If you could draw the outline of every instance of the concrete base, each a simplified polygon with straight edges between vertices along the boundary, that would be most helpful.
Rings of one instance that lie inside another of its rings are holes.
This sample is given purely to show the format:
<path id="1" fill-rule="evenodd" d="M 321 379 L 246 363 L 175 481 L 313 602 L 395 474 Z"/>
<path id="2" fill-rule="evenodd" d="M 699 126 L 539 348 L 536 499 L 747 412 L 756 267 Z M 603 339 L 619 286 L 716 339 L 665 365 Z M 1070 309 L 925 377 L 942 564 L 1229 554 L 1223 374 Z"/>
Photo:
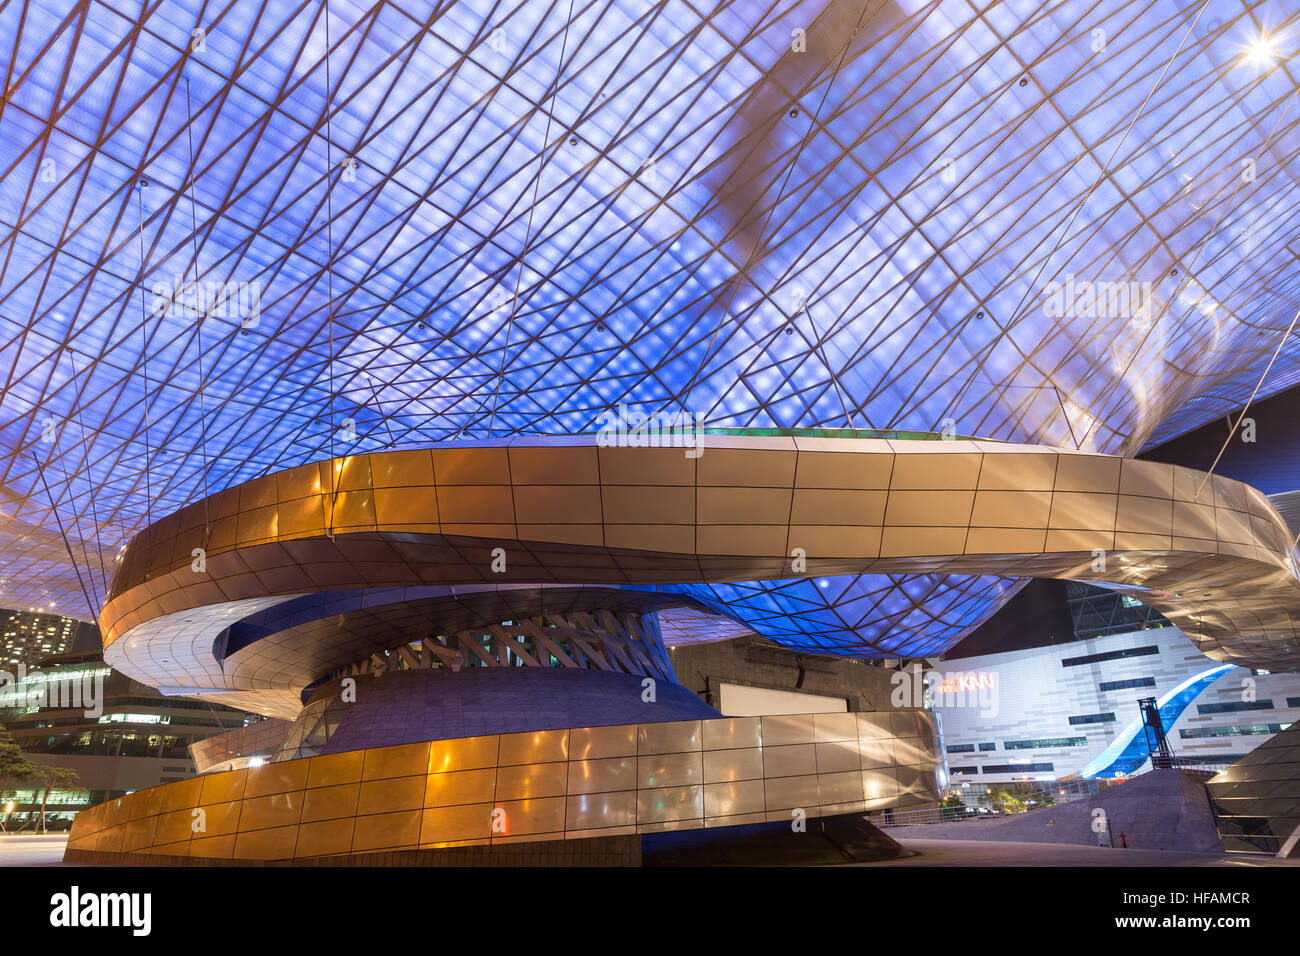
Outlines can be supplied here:
<path id="1" fill-rule="evenodd" d="M 1118 849 L 1074 844 L 1017 842 L 997 840 L 914 838 L 912 833 L 925 827 L 894 829 L 892 833 L 912 855 L 860 865 L 866 866 L 939 868 L 1084 867 L 1090 868 L 1181 867 L 1300 867 L 1300 862 L 1281 860 L 1269 855 L 1219 852 L 1203 853 L 1169 850 Z"/>
<path id="2" fill-rule="evenodd" d="M 426 867 L 500 866 L 504 867 L 553 866 L 735 866 L 826 865 L 894 859 L 909 852 L 870 823 L 862 813 L 807 819 L 805 831 L 797 832 L 786 822 L 561 840 L 530 841 L 504 844 L 405 850 L 326 856 L 295 860 L 240 860 L 67 849 L 62 859 L 66 864 L 160 866 L 403 866 Z"/>
<path id="3" fill-rule="evenodd" d="M 1006 817 L 885 829 L 896 837 L 905 834 L 914 838 L 1098 845 L 1098 834 L 1093 831 L 1094 809 L 1104 810 L 1114 847 L 1122 849 L 1121 833 L 1129 848 L 1214 853 L 1223 852 L 1202 775 L 1178 770 L 1154 770 L 1089 798 Z"/>
<path id="4" fill-rule="evenodd" d="M 796 833 L 789 822 L 781 822 L 642 834 L 642 865 L 671 867 L 692 866 L 824 866 L 895 859 L 910 854 L 899 843 L 872 824 L 861 813 L 806 819 L 806 829 Z"/>
<path id="5" fill-rule="evenodd" d="M 534 841 L 506 844 L 385 851 L 284 860 L 240 860 L 68 849 L 62 860 L 68 864 L 198 867 L 259 866 L 284 867 L 391 867 L 472 867 L 641 866 L 640 837 L 634 834 L 573 840 Z"/>

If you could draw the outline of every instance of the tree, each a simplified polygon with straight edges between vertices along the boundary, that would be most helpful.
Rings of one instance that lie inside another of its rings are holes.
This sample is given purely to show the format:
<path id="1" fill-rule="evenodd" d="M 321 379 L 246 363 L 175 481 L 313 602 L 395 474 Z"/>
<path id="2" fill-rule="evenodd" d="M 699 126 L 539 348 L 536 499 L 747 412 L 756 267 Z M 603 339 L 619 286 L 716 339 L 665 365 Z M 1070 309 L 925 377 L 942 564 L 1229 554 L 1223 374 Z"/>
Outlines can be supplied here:
<path id="1" fill-rule="evenodd" d="M 4 726 L 0 724 L 0 800 L 2 802 L 7 785 L 30 781 L 36 776 L 41 768 L 27 757 L 12 736 Z M 8 814 L 4 814 L 0 819 L 0 832 L 4 829 Z"/>
<path id="2" fill-rule="evenodd" d="M 957 794 L 949 794 L 938 803 L 941 810 L 941 818 L 945 820 L 956 819 L 965 805 L 961 796 Z"/>
<path id="3" fill-rule="evenodd" d="M 86 789 L 80 785 L 77 773 L 69 768 L 52 767 L 36 763 L 25 754 L 5 727 L 0 724 L 0 801 L 3 801 L 6 781 L 10 784 L 35 782 L 42 791 L 41 812 L 40 816 L 42 832 L 46 832 L 46 807 L 51 792 L 57 788 L 80 791 Z M 0 820 L 0 830 L 4 829 L 7 813 Z"/>
<path id="4" fill-rule="evenodd" d="M 42 834 L 47 832 L 46 807 L 50 795 L 53 789 L 58 788 L 75 791 L 84 791 L 85 789 L 80 783 L 76 771 L 70 768 L 36 765 L 35 779 L 37 779 L 42 789 L 41 812 L 40 817 Z"/>
<path id="5" fill-rule="evenodd" d="M 1033 782 L 1019 781 L 1011 784 L 1006 791 L 1023 805 L 1022 809 L 1029 809 L 1035 806 L 1051 806 L 1056 804 L 1055 790 L 1039 782 Z"/>
<path id="6" fill-rule="evenodd" d="M 1014 814 L 1022 812 L 1026 809 L 1024 802 L 1008 790 L 1003 789 L 995 791 L 990 794 L 990 802 L 996 810 L 1004 814 Z"/>

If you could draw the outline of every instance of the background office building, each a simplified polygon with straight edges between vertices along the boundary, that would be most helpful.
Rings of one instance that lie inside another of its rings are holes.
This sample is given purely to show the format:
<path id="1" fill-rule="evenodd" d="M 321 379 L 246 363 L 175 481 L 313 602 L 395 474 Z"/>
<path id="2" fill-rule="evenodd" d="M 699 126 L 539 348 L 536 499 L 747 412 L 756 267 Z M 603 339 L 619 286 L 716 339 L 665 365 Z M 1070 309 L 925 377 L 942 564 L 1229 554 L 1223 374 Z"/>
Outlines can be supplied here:
<path id="1" fill-rule="evenodd" d="M 989 784 L 1028 780 L 1044 781 L 1079 775 L 1111 777 L 1149 769 L 1149 761 L 1123 765 L 1099 758 L 1121 733 L 1140 720 L 1139 698 L 1165 699 L 1180 687 L 1188 688 L 1161 708 L 1166 737 L 1179 766 L 1219 771 L 1240 759 L 1300 717 L 1300 673 L 1222 666 L 1206 659 L 1182 632 L 1124 596 L 1094 589 L 1071 596 L 1070 605 L 1081 633 L 1093 636 L 999 653 L 963 655 L 960 647 L 937 667 L 935 708 L 941 719 L 950 774 L 954 783 Z M 943 694 L 965 687 L 984 690 L 963 695 Z"/>
<path id="2" fill-rule="evenodd" d="M 45 802 L 48 829 L 68 829 L 77 810 L 125 796 L 131 792 L 190 777 L 197 769 L 189 748 L 196 742 L 221 732 L 254 724 L 263 718 L 217 704 L 161 695 L 157 690 L 107 666 L 98 647 L 43 657 L 28 665 L 27 682 L 0 687 L 0 721 L 28 757 L 40 765 L 76 771 L 78 788 L 53 788 Z M 5 823 L 9 830 L 35 829 L 45 793 L 30 782 L 4 781 L 4 803 L 13 802 Z M 96 687 L 93 698 L 72 699 L 66 691 L 49 692 L 49 688 L 75 687 Z"/>
<path id="3" fill-rule="evenodd" d="M 97 628 L 92 624 L 75 620 L 53 613 L 9 609 L 0 611 L 0 669 L 15 673 L 20 663 L 32 668 L 45 658 L 72 650 L 102 650 Z"/>

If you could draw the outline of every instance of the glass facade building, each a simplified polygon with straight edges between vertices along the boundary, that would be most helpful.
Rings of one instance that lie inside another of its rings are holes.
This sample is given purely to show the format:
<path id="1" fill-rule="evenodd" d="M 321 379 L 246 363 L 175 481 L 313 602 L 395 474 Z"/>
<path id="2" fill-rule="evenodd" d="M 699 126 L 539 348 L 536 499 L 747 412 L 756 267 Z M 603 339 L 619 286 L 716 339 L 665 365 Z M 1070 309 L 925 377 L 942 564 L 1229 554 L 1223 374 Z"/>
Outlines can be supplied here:
<path id="1" fill-rule="evenodd" d="M 78 789 L 54 788 L 49 794 L 29 783 L 6 781 L 2 803 L 14 802 L 5 822 L 10 831 L 36 830 L 42 801 L 46 802 L 46 827 L 67 830 L 77 810 L 124 796 L 134 791 L 193 776 L 196 768 L 189 751 L 190 744 L 225 730 L 246 726 L 262 718 L 217 704 L 162 696 L 156 689 L 104 665 L 101 651 L 61 653 L 40 660 L 26 670 L 25 679 L 0 686 L 0 722 L 26 755 L 41 766 L 71 769 L 77 774 Z"/>

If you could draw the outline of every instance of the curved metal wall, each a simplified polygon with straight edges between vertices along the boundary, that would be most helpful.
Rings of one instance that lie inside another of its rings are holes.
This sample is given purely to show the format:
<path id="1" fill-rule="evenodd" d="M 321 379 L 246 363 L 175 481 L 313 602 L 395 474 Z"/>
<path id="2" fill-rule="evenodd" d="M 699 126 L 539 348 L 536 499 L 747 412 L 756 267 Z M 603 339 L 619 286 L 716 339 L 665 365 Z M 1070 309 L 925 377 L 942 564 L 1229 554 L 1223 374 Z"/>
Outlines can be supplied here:
<path id="1" fill-rule="evenodd" d="M 934 716 L 921 710 L 696 720 L 493 735 L 351 751 L 207 775 L 143 790 L 81 812 L 75 819 L 65 859 L 74 862 L 82 851 L 140 856 L 151 855 L 234 859 L 298 859 L 399 849 L 563 839 L 792 820 L 800 810 L 810 818 L 932 802 L 947 783 Z"/>

